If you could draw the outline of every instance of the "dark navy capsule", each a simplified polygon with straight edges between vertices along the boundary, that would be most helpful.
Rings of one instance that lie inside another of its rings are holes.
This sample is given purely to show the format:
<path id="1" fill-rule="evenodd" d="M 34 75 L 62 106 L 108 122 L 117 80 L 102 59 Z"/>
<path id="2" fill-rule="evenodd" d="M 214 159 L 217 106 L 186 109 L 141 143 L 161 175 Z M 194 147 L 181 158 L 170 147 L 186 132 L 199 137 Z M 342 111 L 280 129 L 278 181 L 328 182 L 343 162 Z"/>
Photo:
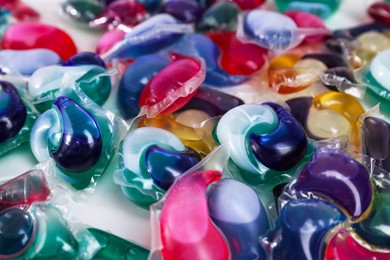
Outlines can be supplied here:
<path id="1" fill-rule="evenodd" d="M 214 89 L 201 87 L 197 92 L 193 98 L 184 106 L 178 112 L 191 109 L 200 110 L 206 113 L 211 117 L 220 116 L 224 114 L 233 108 L 245 103 L 242 100 L 236 97 L 220 91 Z"/>
<path id="2" fill-rule="evenodd" d="M 63 63 L 63 66 L 69 66 L 88 65 L 95 65 L 100 66 L 106 69 L 106 66 L 103 60 L 96 54 L 92 52 L 80 52 L 78 53 L 70 58 L 70 59 Z"/>
<path id="3" fill-rule="evenodd" d="M 24 253 L 27 248 L 30 244 L 35 235 L 34 222 L 30 214 L 23 210 L 16 207 L 12 207 L 0 212 L 0 258 L 3 259 L 4 255 L 6 259 L 16 257 Z"/>
<path id="4" fill-rule="evenodd" d="M 9 82 L 4 81 L 0 81 L 0 144 L 5 142 L 13 138 L 19 133 L 23 126 L 25 122 L 27 116 L 27 112 L 26 108 L 15 87 Z"/>
<path id="5" fill-rule="evenodd" d="M 187 152 L 179 152 L 169 151 L 154 145 L 148 148 L 146 152 L 145 158 L 146 162 L 146 168 L 148 172 L 156 184 L 167 191 L 174 181 L 176 177 L 180 175 L 193 166 L 198 163 L 201 159 L 198 153 L 194 150 L 187 147 Z"/>
<path id="6" fill-rule="evenodd" d="M 61 96 L 54 101 L 54 106 L 58 109 L 62 122 L 62 136 L 60 145 L 50 151 L 58 166 L 70 172 L 81 172 L 89 170 L 99 160 L 102 150 L 102 138 L 100 129 L 97 123 L 91 114 L 71 99 L 66 97 Z"/>
<path id="7" fill-rule="evenodd" d="M 374 117 L 366 117 L 362 126 L 362 154 L 366 155 L 375 159 L 376 166 L 384 169 L 390 172 L 390 158 L 389 154 L 390 140 L 390 126 L 388 122 L 382 119 Z"/>
<path id="8" fill-rule="evenodd" d="M 267 135 L 259 135 L 251 133 L 248 140 L 250 148 L 256 158 L 264 165 L 272 170 L 281 171 L 285 171 L 290 169 L 298 163 L 303 157 L 306 151 L 307 145 L 307 138 L 304 130 L 297 120 L 286 110 L 281 106 L 274 103 L 263 103 L 269 106 L 276 112 L 279 120 L 278 125 L 274 131 Z"/>

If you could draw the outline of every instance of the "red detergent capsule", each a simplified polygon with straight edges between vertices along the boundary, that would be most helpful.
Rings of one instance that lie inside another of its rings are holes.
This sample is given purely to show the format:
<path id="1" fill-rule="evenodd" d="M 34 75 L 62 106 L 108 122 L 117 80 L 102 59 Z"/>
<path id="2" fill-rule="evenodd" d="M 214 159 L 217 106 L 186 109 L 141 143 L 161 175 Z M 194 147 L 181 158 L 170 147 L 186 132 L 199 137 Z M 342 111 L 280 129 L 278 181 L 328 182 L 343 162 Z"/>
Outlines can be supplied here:
<path id="1" fill-rule="evenodd" d="M 390 259 L 390 252 L 386 252 L 374 251 L 370 250 L 359 243 L 349 231 L 344 228 L 338 231 L 332 238 L 328 244 L 325 254 L 325 260 L 348 259 L 360 260 L 367 259 L 386 260 Z"/>
<path id="2" fill-rule="evenodd" d="M 124 31 L 117 29 L 113 29 L 115 30 L 108 31 L 102 35 L 98 42 L 96 51 L 98 55 L 106 52 L 112 48 L 116 43 L 122 40 L 126 33 Z"/>
<path id="3" fill-rule="evenodd" d="M 230 0 L 230 2 L 236 3 L 240 8 L 242 10 L 250 10 L 258 7 L 264 3 L 266 1 L 264 0 Z"/>
<path id="4" fill-rule="evenodd" d="M 390 24 L 390 3 L 388 2 L 379 2 L 372 4 L 368 9 L 368 14 L 375 20 L 383 23 Z"/>
<path id="5" fill-rule="evenodd" d="M 213 32 L 206 35 L 213 40 L 218 46 L 221 50 L 222 54 L 221 61 L 221 65 L 228 73 L 238 75 L 250 75 L 262 68 L 265 62 L 267 54 L 267 50 L 258 46 L 254 44 L 248 43 L 243 43 L 238 40 L 235 32 L 229 32 L 226 31 L 222 32 Z"/>
<path id="6" fill-rule="evenodd" d="M 141 4 L 134 0 L 120 0 L 110 3 L 106 8 L 96 19 L 92 20 L 89 24 L 90 26 L 106 30 L 116 28 L 121 25 L 132 27 L 136 25 L 145 20 L 148 16 L 144 8 Z"/>
<path id="7" fill-rule="evenodd" d="M 0 186 L 0 211 L 8 207 L 20 205 L 25 204 L 30 204 L 37 201 L 43 201 L 47 200 L 50 194 L 50 190 L 47 183 L 45 176 L 41 170 L 33 170 L 25 173 L 1 185 Z"/>
<path id="8" fill-rule="evenodd" d="M 180 179 L 171 188 L 162 207 L 160 221 L 161 235 L 161 239 L 163 246 L 162 251 L 163 259 L 191 259 L 218 260 L 229 259 L 229 250 L 226 241 L 223 236 L 210 219 L 206 196 L 206 190 L 208 185 L 221 179 L 222 175 L 219 171 L 204 170 L 192 173 L 187 175 Z"/>
<path id="9" fill-rule="evenodd" d="M 67 60 L 78 52 L 75 44 L 69 35 L 63 31 L 53 26 L 36 22 L 24 22 L 22 23 L 18 23 L 11 26 L 5 31 L 1 44 L 2 49 L 25 50 L 29 49 L 42 48 L 49 49 L 57 53 L 63 60 Z"/>
<path id="10" fill-rule="evenodd" d="M 0 7 L 2 7 L 8 9 L 11 13 L 13 17 L 20 21 L 34 21 L 39 19 L 40 17 L 39 13 L 27 5 L 18 0 L 0 0 Z"/>
<path id="11" fill-rule="evenodd" d="M 141 94 L 139 104 L 142 110 L 146 112 L 149 117 L 153 117 L 159 113 L 168 114 L 175 112 L 186 104 L 196 93 L 205 78 L 205 70 L 200 60 L 193 57 L 173 53 L 171 56 L 172 63 L 155 75 L 144 88 Z"/>
<path id="12" fill-rule="evenodd" d="M 288 11 L 283 14 L 289 17 L 296 23 L 299 28 L 306 28 L 315 29 L 317 28 L 323 31 L 325 31 L 327 28 L 325 24 L 321 18 L 313 14 L 301 11 Z M 311 43 L 320 41 L 324 39 L 326 35 L 324 34 L 320 34 L 316 35 L 306 36 L 304 40 L 305 43 Z"/>

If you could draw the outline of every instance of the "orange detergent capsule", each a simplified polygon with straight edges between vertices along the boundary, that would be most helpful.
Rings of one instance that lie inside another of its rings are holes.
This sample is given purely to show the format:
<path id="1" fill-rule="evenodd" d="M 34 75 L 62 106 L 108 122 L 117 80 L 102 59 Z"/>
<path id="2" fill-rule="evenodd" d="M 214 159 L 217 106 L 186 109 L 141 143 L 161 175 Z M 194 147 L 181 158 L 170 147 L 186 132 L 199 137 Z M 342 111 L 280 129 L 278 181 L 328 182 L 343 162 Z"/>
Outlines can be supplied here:
<path id="1" fill-rule="evenodd" d="M 287 54 L 281 55 L 271 60 L 268 71 L 269 85 L 272 88 L 277 88 L 278 93 L 285 94 L 293 93 L 304 89 L 310 86 L 318 80 L 318 74 L 326 70 L 327 68 L 325 64 L 318 60 L 312 59 L 308 59 L 300 60 L 301 55 L 297 53 L 289 53 Z"/>
<path id="2" fill-rule="evenodd" d="M 178 137 L 182 141 L 184 145 L 189 147 L 195 150 L 203 157 L 210 153 L 215 147 L 215 143 L 209 142 L 205 142 L 211 138 L 204 138 L 211 135 L 211 129 L 196 128 L 177 122 L 172 114 L 169 115 L 157 115 L 156 117 L 150 118 L 145 117 L 139 122 L 138 127 L 145 127 L 145 126 L 161 128 L 169 131 Z M 180 118 L 180 113 L 178 117 Z"/>
<path id="3" fill-rule="evenodd" d="M 313 102 L 313 106 L 318 109 L 327 109 L 332 110 L 342 115 L 347 119 L 351 126 L 351 135 L 350 140 L 351 144 L 356 146 L 360 146 L 360 127 L 359 118 L 365 111 L 363 107 L 358 100 L 354 97 L 350 95 L 340 92 L 328 92 L 314 97 Z"/>

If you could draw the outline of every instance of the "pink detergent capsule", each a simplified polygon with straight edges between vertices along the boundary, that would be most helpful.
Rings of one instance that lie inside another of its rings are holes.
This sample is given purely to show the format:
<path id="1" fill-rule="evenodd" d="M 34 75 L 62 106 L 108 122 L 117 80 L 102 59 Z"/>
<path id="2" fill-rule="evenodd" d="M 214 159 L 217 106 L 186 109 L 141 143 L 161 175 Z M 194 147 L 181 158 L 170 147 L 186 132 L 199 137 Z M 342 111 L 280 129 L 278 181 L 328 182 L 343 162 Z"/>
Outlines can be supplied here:
<path id="1" fill-rule="evenodd" d="M 357 260 L 371 259 L 374 260 L 386 260 L 390 259 L 390 251 L 375 251 L 368 249 L 365 245 L 363 247 L 364 241 L 360 241 L 355 234 L 353 234 L 348 230 L 342 227 L 332 238 L 329 242 L 326 249 L 324 259 L 327 260 L 350 259 Z"/>
<path id="2" fill-rule="evenodd" d="M 6 30 L 2 39 L 1 44 L 2 49 L 24 50 L 40 48 L 49 49 L 57 53 L 63 60 L 67 60 L 77 53 L 76 45 L 68 34 L 56 27 L 38 22 L 25 22 L 12 25 Z"/>
<path id="3" fill-rule="evenodd" d="M 288 11 L 283 14 L 291 18 L 296 24 L 299 28 L 306 28 L 313 29 L 317 28 L 323 31 L 327 30 L 327 28 L 325 24 L 321 18 L 313 14 L 302 11 Z M 326 35 L 324 34 L 319 34 L 317 35 L 313 35 L 307 36 L 305 37 L 303 42 L 308 43 L 312 43 L 320 41 L 324 39 Z"/>
<path id="4" fill-rule="evenodd" d="M 149 16 L 141 4 L 134 0 L 117 0 L 108 5 L 104 11 L 94 20 L 90 21 L 89 25 L 92 27 L 103 29 L 105 30 L 110 29 L 110 30 L 116 28 L 121 25 L 131 28 L 145 20 Z"/>
<path id="5" fill-rule="evenodd" d="M 196 93 L 205 78 L 205 69 L 203 63 L 199 60 L 193 57 L 181 55 L 182 54 L 172 53 L 171 56 L 172 63 L 156 74 L 148 83 L 143 90 L 140 97 L 139 104 L 141 108 L 141 113 L 145 111 L 148 117 L 153 117 L 158 114 L 169 114 L 175 112 L 186 104 Z"/>
<path id="6" fill-rule="evenodd" d="M 34 202 L 47 200 L 50 194 L 50 190 L 47 183 L 45 176 L 41 170 L 31 170 L 1 185 L 0 186 L 0 211 L 6 208 L 13 206 L 25 204 L 30 204 Z"/>
<path id="7" fill-rule="evenodd" d="M 161 241 L 163 245 L 162 252 L 163 259 L 193 259 L 212 260 L 229 259 L 229 249 L 225 239 L 210 219 L 206 196 L 206 190 L 209 184 L 221 180 L 222 174 L 218 171 L 205 170 L 192 173 L 185 176 L 178 180 L 170 189 L 163 204 L 160 217 Z"/>
<path id="8" fill-rule="evenodd" d="M 0 0 L 0 7 L 3 7 L 9 9 L 13 17 L 20 21 L 35 21 L 39 19 L 40 17 L 39 13 L 27 5 L 18 0 Z"/>
<path id="9" fill-rule="evenodd" d="M 229 1 L 234 3 L 238 5 L 239 6 L 241 10 L 249 10 L 254 9 L 258 7 L 264 3 L 266 1 L 264 0 L 229 0 Z"/>
<path id="10" fill-rule="evenodd" d="M 251 43 L 243 43 L 237 39 L 235 32 L 221 31 L 217 32 L 213 32 L 206 35 L 213 40 L 218 46 L 221 50 L 222 54 L 221 61 L 221 65 L 228 73 L 236 75 L 250 75 L 261 69 L 265 63 L 268 51 L 267 50 L 256 45 Z"/>
<path id="11" fill-rule="evenodd" d="M 98 42 L 96 52 L 97 54 L 101 54 L 106 52 L 112 48 L 116 43 L 122 40 L 126 33 L 124 31 L 117 29 L 113 29 L 115 30 L 108 31 L 102 35 Z"/>

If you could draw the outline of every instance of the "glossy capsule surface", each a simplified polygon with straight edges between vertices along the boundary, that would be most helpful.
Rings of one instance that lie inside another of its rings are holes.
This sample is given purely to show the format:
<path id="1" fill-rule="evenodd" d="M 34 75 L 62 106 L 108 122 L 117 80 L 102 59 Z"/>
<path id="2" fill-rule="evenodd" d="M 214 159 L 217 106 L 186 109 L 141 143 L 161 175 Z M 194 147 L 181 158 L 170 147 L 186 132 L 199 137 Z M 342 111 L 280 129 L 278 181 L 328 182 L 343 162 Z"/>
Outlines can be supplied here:
<path id="1" fill-rule="evenodd" d="M 244 36 L 258 45 L 266 49 L 273 50 L 285 50 L 298 45 L 304 38 L 298 39 L 296 34 L 297 30 L 297 24 L 289 17 L 276 12 L 264 10 L 252 10 L 244 15 L 242 24 Z"/>
<path id="2" fill-rule="evenodd" d="M 9 82 L 4 81 L 0 81 L 0 144 L 5 142 L 11 139 L 17 135 L 20 131 L 25 123 L 27 115 L 27 111 L 25 106 L 18 92 L 14 86 Z"/>
<path id="3" fill-rule="evenodd" d="M 52 158 L 63 168 L 71 172 L 82 172 L 91 168 L 98 160 L 102 151 L 102 141 L 101 132 L 98 124 L 89 112 L 84 109 L 71 99 L 64 97 L 60 97 L 55 100 L 54 105 L 58 109 L 62 119 L 62 135 L 61 142 L 58 146 L 51 149 Z"/>
<path id="4" fill-rule="evenodd" d="M 362 135 L 362 153 L 374 159 L 377 167 L 390 171 L 389 147 L 390 139 L 390 126 L 388 122 L 380 118 L 372 117 L 366 117 L 363 122 L 361 131 Z"/>
<path id="5" fill-rule="evenodd" d="M 126 26 L 130 28 L 135 26 L 147 18 L 147 14 L 145 10 L 141 4 L 134 0 L 118 0 L 109 4 L 103 11 L 99 13 L 95 19 L 89 21 L 89 25 L 92 27 L 98 28 L 106 30 L 109 29 L 113 29 L 121 25 Z"/>
<path id="6" fill-rule="evenodd" d="M 156 74 L 143 89 L 138 103 L 150 118 L 160 113 L 165 114 L 173 113 L 182 107 L 193 97 L 204 80 L 205 76 L 205 72 L 203 67 L 201 61 L 193 57 L 186 56 L 179 54 L 172 54 L 171 58 L 173 62 Z"/>
<path id="7" fill-rule="evenodd" d="M 316 15 L 324 19 L 328 18 L 330 16 L 337 10 L 340 5 L 342 1 L 340 0 L 318 0 L 314 1 L 310 0 L 276 0 L 275 2 L 278 9 L 283 12 L 289 10 L 295 10 L 308 12 Z"/>
<path id="8" fill-rule="evenodd" d="M 0 211 L 4 210 L 4 209 L 9 207 L 16 206 L 24 204 L 30 204 L 37 201 L 44 201 L 48 199 L 51 193 L 47 182 L 43 172 L 40 170 L 33 170 L 22 174 L 16 178 L 12 179 L 5 183 L 0 186 Z"/>
<path id="9" fill-rule="evenodd" d="M 292 194 L 302 193 L 307 194 L 312 194 L 330 201 L 338 206 L 354 220 L 358 219 L 364 214 L 371 209 L 373 197 L 373 191 L 371 186 L 370 177 L 366 168 L 355 160 L 340 152 L 320 152 L 315 154 L 311 162 L 305 166 L 298 178 L 289 188 Z"/>
<path id="10" fill-rule="evenodd" d="M 282 259 L 292 258 L 295 259 L 322 259 L 321 253 L 324 247 L 327 234 L 337 225 L 347 220 L 340 210 L 327 202 L 315 199 L 306 199 L 304 200 L 295 200 L 291 201 L 284 206 L 276 223 L 276 228 L 267 235 L 263 242 L 269 250 L 269 256 L 273 258 Z"/>
<path id="11" fill-rule="evenodd" d="M 2 49 L 24 50 L 28 49 L 41 48 L 49 49 L 55 52 L 64 60 L 66 60 L 76 54 L 77 50 L 76 46 L 72 39 L 68 34 L 54 26 L 36 22 L 25 22 L 21 23 L 18 23 L 11 26 L 5 32 L 1 42 Z"/>
<path id="12" fill-rule="evenodd" d="M 221 53 L 217 45 L 209 38 L 200 34 L 192 34 L 185 36 L 195 47 L 202 59 L 204 59 L 206 67 L 206 77 L 202 85 L 212 87 L 229 87 L 239 85 L 243 83 L 249 79 L 249 78 L 243 75 L 232 75 L 225 71 L 219 64 Z"/>
<path id="13" fill-rule="evenodd" d="M 224 237 L 211 221 L 207 205 L 206 190 L 209 184 L 218 180 L 222 177 L 220 172 L 216 171 L 199 171 L 187 175 L 180 179 L 170 190 L 162 206 L 159 222 L 161 232 L 160 235 L 163 247 L 161 252 L 164 258 L 188 258 L 217 259 L 229 259 L 229 248 Z"/>
<path id="14" fill-rule="evenodd" d="M 258 237 L 266 233 L 269 228 L 268 218 L 264 206 L 255 193 L 250 187 L 234 179 L 224 179 L 212 186 L 208 193 L 208 206 L 212 220 L 223 233 L 229 242 L 233 258 L 258 258 L 265 257 L 263 250 L 258 242 Z"/>
<path id="15" fill-rule="evenodd" d="M 147 206 L 159 200 L 165 192 L 172 184 L 177 177 L 200 161 L 200 157 L 196 151 L 184 146 L 180 139 L 170 132 L 162 129 L 151 127 L 141 127 L 128 134 L 124 140 L 121 150 L 121 157 L 119 161 L 119 169 L 117 173 L 116 181 L 121 187 L 123 192 L 129 199 L 142 206 Z"/>
<path id="16" fill-rule="evenodd" d="M 12 207 L 0 212 L 0 257 L 5 259 L 17 257 L 23 254 L 27 249 L 31 242 L 34 238 L 36 231 L 36 229 L 34 221 L 30 214 L 23 210 L 16 207 Z"/>
<path id="17" fill-rule="evenodd" d="M 122 114 L 126 118 L 131 118 L 137 116 L 140 111 L 140 107 L 139 103 L 141 94 L 143 90 L 149 81 L 159 72 L 170 64 L 169 59 L 158 55 L 150 54 L 152 55 L 146 55 L 139 58 L 136 61 L 129 65 L 121 79 L 119 84 L 118 95 L 118 104 Z"/>

